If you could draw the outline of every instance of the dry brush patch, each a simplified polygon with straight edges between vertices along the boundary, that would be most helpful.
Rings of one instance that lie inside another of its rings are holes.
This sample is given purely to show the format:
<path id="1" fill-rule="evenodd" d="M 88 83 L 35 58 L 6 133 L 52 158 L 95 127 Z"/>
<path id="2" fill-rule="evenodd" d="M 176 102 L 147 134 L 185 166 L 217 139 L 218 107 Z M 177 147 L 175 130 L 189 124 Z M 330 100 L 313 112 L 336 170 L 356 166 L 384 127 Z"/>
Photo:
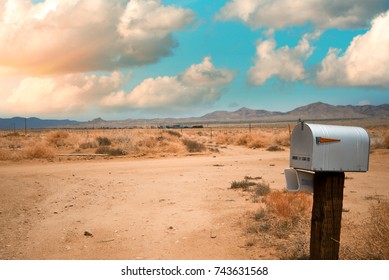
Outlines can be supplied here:
<path id="1" fill-rule="evenodd" d="M 146 156 L 185 155 L 187 152 L 192 153 L 203 152 L 208 150 L 204 143 L 203 137 L 196 134 L 183 135 L 179 132 L 175 130 L 145 129 L 96 129 L 64 130 L 56 129 L 54 130 L 42 130 L 30 131 L 27 135 L 16 133 L 8 133 L 0 136 L 0 160 L 4 161 L 11 160 L 36 159 L 48 159 L 52 160 L 57 155 L 73 155 L 80 154 L 82 155 L 105 154 L 112 156 L 122 156 L 126 155 L 135 157 Z M 78 159 L 74 157 L 71 159 Z"/>
<path id="2" fill-rule="evenodd" d="M 254 212 L 249 223 L 250 227 L 256 228 L 255 237 L 259 239 L 261 246 L 267 248 L 275 248 L 277 256 L 281 259 L 307 259 L 309 256 L 309 238 L 310 216 L 312 205 L 312 196 L 305 193 L 291 193 L 272 190 L 262 201 L 262 204 L 258 211 Z"/>
<path id="3" fill-rule="evenodd" d="M 262 128 L 260 129 L 256 128 L 249 132 L 246 130 L 240 130 L 236 129 L 228 130 L 220 130 L 216 132 L 215 140 L 217 144 L 222 145 L 232 145 L 243 146 L 252 149 L 280 146 L 287 147 L 290 145 L 290 136 L 288 130 L 282 128 L 266 129 Z M 281 148 L 277 150 L 283 150 Z"/>
<path id="4" fill-rule="evenodd" d="M 39 142 L 34 145 L 30 147 L 27 147 L 24 151 L 24 158 L 29 159 L 53 159 L 55 156 L 56 155 L 54 150 L 43 143 L 41 142 Z"/>
<path id="5" fill-rule="evenodd" d="M 251 202 L 259 204 L 257 210 L 246 213 L 243 225 L 246 236 L 245 246 L 254 250 L 269 249 L 278 259 L 309 259 L 309 254 L 311 223 L 311 218 L 313 198 L 312 194 L 301 192 L 291 192 L 271 190 L 264 181 L 254 182 L 263 178 L 246 176 L 244 180 L 232 182 L 230 188 L 243 191 L 244 194 L 248 193 L 252 198 Z M 389 260 L 389 200 L 382 196 L 367 196 L 366 200 L 371 201 L 369 217 L 360 224 L 353 223 L 346 219 L 342 223 L 342 234 L 340 250 L 340 258 L 351 260 Z"/>
<path id="6" fill-rule="evenodd" d="M 100 153 L 132 157 L 182 155 L 189 153 L 219 153 L 221 148 L 225 148 L 229 145 L 237 145 L 253 149 L 262 148 L 272 151 L 282 150 L 290 145 L 290 133 L 287 125 L 277 125 L 273 126 L 247 128 L 225 127 L 208 127 L 196 129 L 160 129 L 150 128 L 144 129 L 140 128 L 126 129 L 63 129 L 41 130 L 29 130 L 26 136 L 23 131 L 10 132 L 0 131 L 0 161 L 13 160 L 17 161 L 38 156 L 42 160 L 42 153 L 35 153 L 31 151 L 36 144 L 38 149 L 43 144 L 56 155 L 77 154 L 91 154 Z M 372 149 L 389 147 L 389 132 L 386 126 L 369 127 Z M 48 150 L 48 158 L 53 158 Z"/>
<path id="7" fill-rule="evenodd" d="M 247 214 L 246 221 L 244 226 L 247 238 L 245 246 L 255 249 L 259 247 L 273 250 L 277 258 L 282 259 L 305 259 L 309 258 L 310 215 L 312 207 L 312 195 L 304 193 L 290 193 L 283 191 L 271 190 L 266 182 L 262 181 L 258 182 L 252 182 L 251 176 L 242 181 L 235 181 L 231 183 L 231 189 L 241 189 L 246 192 L 251 192 L 252 202 L 259 204 L 257 210 Z"/>
<path id="8" fill-rule="evenodd" d="M 340 255 L 342 259 L 357 260 L 389 260 L 389 200 L 385 198 L 386 199 L 378 199 L 370 204 L 369 217 L 360 224 L 349 223 L 345 225 L 344 229 L 343 229 L 348 237 L 344 242 L 341 242 Z"/>
<path id="9" fill-rule="evenodd" d="M 373 127 L 375 128 L 371 128 L 367 129 L 368 133 L 370 137 L 370 145 L 371 149 L 389 149 L 389 129 L 386 127 Z"/>

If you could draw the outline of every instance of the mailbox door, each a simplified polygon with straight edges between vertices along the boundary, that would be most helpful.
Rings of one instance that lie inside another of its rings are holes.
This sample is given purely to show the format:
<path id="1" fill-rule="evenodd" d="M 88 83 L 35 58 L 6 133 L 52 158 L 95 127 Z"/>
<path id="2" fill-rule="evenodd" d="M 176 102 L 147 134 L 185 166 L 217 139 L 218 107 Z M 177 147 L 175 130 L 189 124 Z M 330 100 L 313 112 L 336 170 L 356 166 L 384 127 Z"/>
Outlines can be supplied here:
<path id="1" fill-rule="evenodd" d="M 300 124 L 295 127 L 292 134 L 291 138 L 290 159 L 290 167 L 304 169 L 308 170 L 312 170 L 312 155 L 314 142 L 313 141 L 313 135 L 311 129 L 305 124 Z"/>

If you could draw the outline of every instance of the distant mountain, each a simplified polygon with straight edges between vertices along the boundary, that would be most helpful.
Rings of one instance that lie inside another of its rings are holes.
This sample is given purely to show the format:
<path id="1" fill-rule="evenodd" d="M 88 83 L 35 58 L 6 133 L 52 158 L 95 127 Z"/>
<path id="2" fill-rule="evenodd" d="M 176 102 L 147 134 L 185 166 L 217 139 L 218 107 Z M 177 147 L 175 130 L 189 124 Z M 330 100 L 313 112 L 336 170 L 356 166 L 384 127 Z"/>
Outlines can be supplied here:
<path id="1" fill-rule="evenodd" d="M 389 119 L 389 104 L 385 104 L 376 106 L 372 105 L 354 106 L 350 105 L 344 106 L 336 106 L 318 102 L 303 106 L 287 112 L 277 112 L 262 110 L 256 110 L 243 107 L 240 109 L 232 112 L 226 111 L 216 111 L 199 117 L 185 118 L 167 118 L 145 119 L 132 119 L 112 121 L 107 121 L 99 118 L 86 122 L 80 122 L 69 120 L 43 120 L 36 118 L 27 118 L 27 128 L 73 127 L 105 128 L 114 127 L 154 126 L 165 125 L 185 125 L 196 124 L 219 123 L 256 122 L 269 122 L 294 121 L 301 119 L 306 121 L 319 120 L 375 119 Z M 25 118 L 0 119 L 0 129 L 24 129 L 25 125 Z"/>
<path id="2" fill-rule="evenodd" d="M 243 107 L 243 108 L 233 112 L 223 111 L 216 111 L 212 113 L 207 114 L 199 118 L 205 121 L 212 122 L 216 122 L 221 121 L 226 122 L 231 121 L 252 120 L 256 120 L 263 119 L 271 117 L 278 115 L 283 115 L 283 113 L 279 112 L 272 112 L 264 110 L 254 110 Z"/>
<path id="3" fill-rule="evenodd" d="M 286 113 L 285 115 L 289 117 L 314 120 L 327 119 L 359 119 L 375 117 L 380 118 L 389 118 L 389 104 L 387 104 L 376 106 L 371 105 L 357 106 L 348 105 L 346 106 L 341 105 L 335 106 L 320 102 L 315 103 L 300 107 Z"/>
<path id="4" fill-rule="evenodd" d="M 282 112 L 274 112 L 263 110 L 255 110 L 246 108 L 242 108 L 234 112 L 222 111 L 218 111 L 207 114 L 197 119 L 198 121 L 211 122 L 227 122 L 231 121 L 235 122 L 246 121 L 286 121 L 302 119 L 303 120 L 318 120 L 341 119 L 351 119 L 380 118 L 389 118 L 389 104 L 385 104 L 377 106 L 370 105 L 358 106 L 346 105 L 348 106 L 335 106 L 320 102 L 319 102 L 299 107 L 293 110 L 284 113 Z"/>
<path id="5" fill-rule="evenodd" d="M 335 106 L 320 102 L 315 103 L 311 104 L 305 106 L 299 107 L 285 114 L 289 117 L 299 118 L 304 119 L 312 119 L 316 120 L 321 119 L 339 119 L 362 118 L 366 118 L 367 116 L 361 112 L 354 108 L 358 106 Z"/>
<path id="6" fill-rule="evenodd" d="M 79 124 L 79 122 L 70 120 L 45 120 L 33 117 L 31 118 L 27 118 L 16 117 L 12 118 L 0 118 L 0 129 L 3 130 L 23 129 L 26 127 L 30 129 L 32 128 L 36 129 L 37 128 L 48 128 L 53 127 L 70 126 Z"/>

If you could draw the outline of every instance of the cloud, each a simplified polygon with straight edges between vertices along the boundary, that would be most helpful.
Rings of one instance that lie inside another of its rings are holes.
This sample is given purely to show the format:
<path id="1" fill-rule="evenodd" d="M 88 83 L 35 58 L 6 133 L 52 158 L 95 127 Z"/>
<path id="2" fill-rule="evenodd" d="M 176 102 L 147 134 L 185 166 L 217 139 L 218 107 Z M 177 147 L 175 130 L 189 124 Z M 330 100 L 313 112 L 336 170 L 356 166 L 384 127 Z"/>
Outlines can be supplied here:
<path id="1" fill-rule="evenodd" d="M 72 113 L 77 113 L 93 106 L 104 96 L 117 89 L 123 84 L 123 75 L 119 72 L 114 71 L 109 75 L 104 76 L 77 74 L 70 74 L 51 77 L 30 77 L 24 78 L 14 87 L 9 96 L 2 96 L 3 101 L 0 105 L 1 111 L 11 114 L 23 114 L 27 112 L 30 114 L 49 114 Z"/>
<path id="2" fill-rule="evenodd" d="M 371 105 L 371 102 L 368 100 L 363 100 L 359 101 L 357 105 L 359 106 L 370 105 Z"/>
<path id="3" fill-rule="evenodd" d="M 271 77 L 276 76 L 285 81 L 295 81 L 304 80 L 307 76 L 304 66 L 304 62 L 310 57 L 314 49 L 310 44 L 310 40 L 317 38 L 319 33 L 314 34 L 307 34 L 303 36 L 296 47 L 292 48 L 286 46 L 276 49 L 276 42 L 272 37 L 264 41 L 259 42 L 256 49 L 256 57 L 254 66 L 249 69 L 248 74 L 248 79 L 250 84 L 257 86 L 264 84 Z"/>
<path id="4" fill-rule="evenodd" d="M 232 81 L 233 77 L 233 72 L 229 70 L 223 69 L 219 69 L 215 68 L 211 61 L 211 57 L 205 57 L 202 62 L 202 63 L 190 66 L 186 71 L 179 76 L 179 80 L 181 80 L 183 84 L 190 86 L 205 87 L 212 87 L 221 85 L 226 84 Z"/>
<path id="5" fill-rule="evenodd" d="M 389 8 L 389 4 L 379 0 L 345 0 L 341 1 L 327 0 L 231 0 L 224 6 L 221 9 L 215 17 L 220 20 L 240 20 L 252 28 L 260 28 L 265 27 L 277 29 L 282 29 L 288 26 L 299 26 L 304 25 L 309 22 L 321 29 L 334 28 L 346 29 L 347 28 L 361 28 L 366 27 L 368 23 L 376 14 Z"/>
<path id="6" fill-rule="evenodd" d="M 360 86 L 389 88 L 389 34 L 388 30 L 389 22 L 389 11 L 378 16 L 372 21 L 370 30 L 365 33 L 354 38 L 345 52 L 341 56 L 341 50 L 333 48 L 329 50 L 325 59 L 321 62 L 320 69 L 317 73 L 316 79 L 316 83 L 321 86 L 333 86 L 356 87 Z"/>
<path id="7" fill-rule="evenodd" d="M 228 84 L 234 79 L 234 72 L 227 69 L 221 69 L 215 68 L 211 61 L 211 57 L 205 57 L 200 64 L 190 66 L 187 70 L 180 74 L 172 77 L 166 76 L 147 79 L 137 86 L 128 94 L 123 91 L 113 92 L 102 99 L 101 105 L 110 108 L 122 108 L 179 110 L 200 105 L 210 104 L 219 99 L 222 93 L 221 86 Z"/>
<path id="8" fill-rule="evenodd" d="M 34 4 L 29 0 L 5 0 L 0 3 L 0 74 L 14 74 L 39 75 L 106 70 L 110 71 L 122 67 L 152 63 L 165 56 L 170 55 L 172 50 L 177 44 L 172 36 L 172 32 L 183 29 L 194 20 L 195 15 L 191 10 L 163 5 L 160 0 L 133 0 L 129 1 L 115 0 L 110 1 L 100 0 L 47 0 L 41 3 Z"/>

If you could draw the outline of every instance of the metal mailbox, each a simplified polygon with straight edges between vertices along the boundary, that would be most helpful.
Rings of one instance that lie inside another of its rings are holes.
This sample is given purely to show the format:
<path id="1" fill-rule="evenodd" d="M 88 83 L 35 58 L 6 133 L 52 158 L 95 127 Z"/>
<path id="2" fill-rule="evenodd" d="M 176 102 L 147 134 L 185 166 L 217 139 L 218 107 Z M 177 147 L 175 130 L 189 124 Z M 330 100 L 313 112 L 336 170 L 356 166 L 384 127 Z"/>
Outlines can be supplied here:
<path id="1" fill-rule="evenodd" d="M 294 128 L 291 138 L 290 159 L 290 167 L 314 171 L 359 172 L 367 172 L 369 163 L 370 139 L 368 134 L 363 128 L 357 127 L 301 123 Z"/>
<path id="2" fill-rule="evenodd" d="M 313 192 L 314 172 L 367 172 L 369 163 L 370 140 L 368 133 L 362 128 L 358 127 L 312 124 L 301 122 L 294 129 L 291 136 L 290 153 L 290 168 L 285 170 L 285 174 L 288 191 L 302 191 Z"/>

